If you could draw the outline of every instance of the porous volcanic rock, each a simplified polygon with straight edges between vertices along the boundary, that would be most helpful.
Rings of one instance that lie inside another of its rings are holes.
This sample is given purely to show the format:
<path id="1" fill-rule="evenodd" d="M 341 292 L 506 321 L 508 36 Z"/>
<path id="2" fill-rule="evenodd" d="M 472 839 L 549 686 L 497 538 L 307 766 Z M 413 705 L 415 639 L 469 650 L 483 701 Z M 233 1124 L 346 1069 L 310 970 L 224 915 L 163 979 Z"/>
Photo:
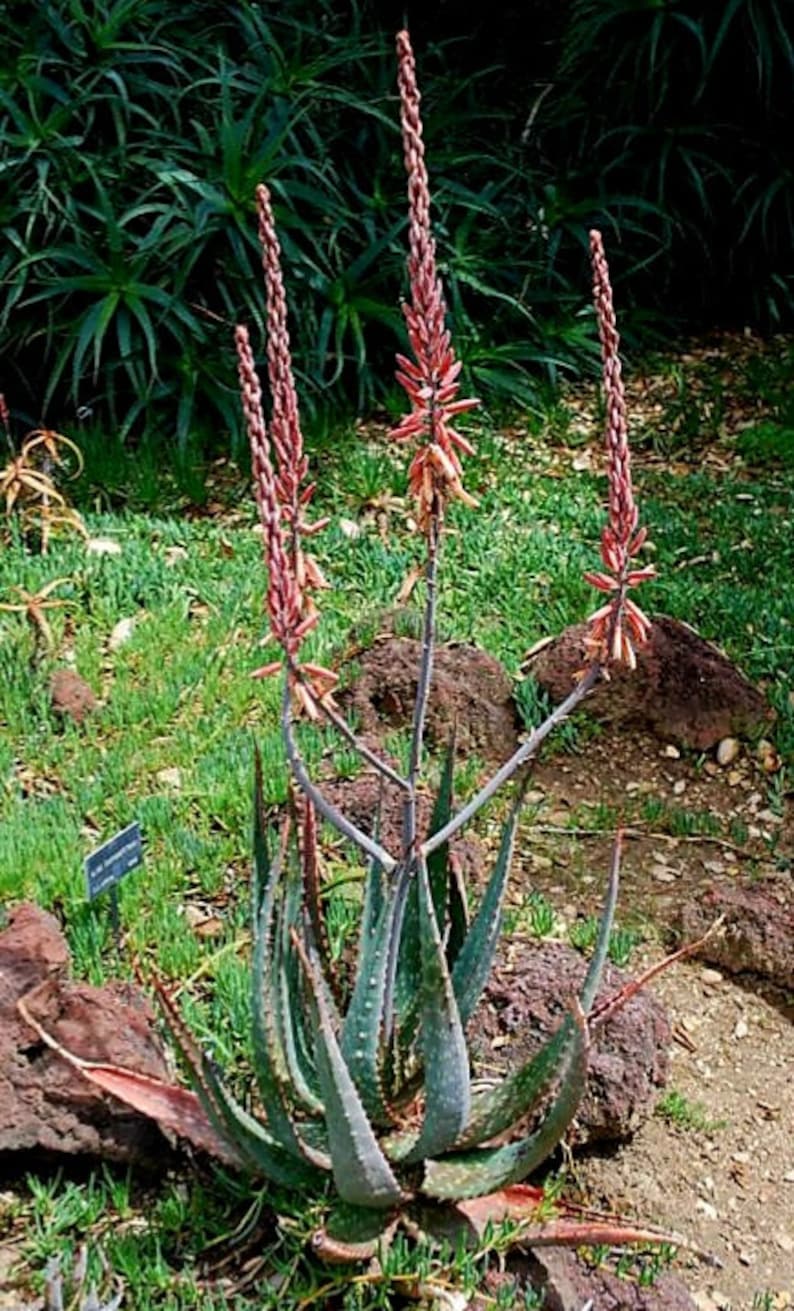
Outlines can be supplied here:
<path id="1" fill-rule="evenodd" d="M 789 875 L 754 884 L 745 878 L 740 881 L 714 881 L 698 889 L 697 896 L 681 906 L 679 928 L 684 941 L 698 939 L 720 917 L 724 917 L 724 931 L 711 937 L 697 950 L 700 957 L 732 974 L 748 972 L 764 977 L 780 987 L 794 991 L 794 886 Z"/>
<path id="2" fill-rule="evenodd" d="M 81 724 L 87 715 L 97 708 L 98 702 L 93 690 L 78 674 L 68 668 L 58 668 L 53 672 L 50 682 L 50 700 L 54 712 L 64 718 L 71 718 L 76 724 Z"/>
<path id="3" fill-rule="evenodd" d="M 69 951 L 55 918 L 32 904 L 22 904 L 10 912 L 8 926 L 0 935 L 0 1153 L 36 1152 L 99 1157 L 110 1160 L 155 1165 L 169 1149 L 157 1126 L 95 1089 L 81 1074 L 41 1041 L 17 1011 L 17 1001 L 24 996 L 31 1013 L 55 1039 L 70 1051 L 89 1060 L 120 1065 L 156 1078 L 169 1078 L 150 1007 L 133 986 L 115 982 L 100 988 L 68 981 Z"/>
<path id="4" fill-rule="evenodd" d="M 512 681 L 496 658 L 470 644 L 452 643 L 436 648 L 426 727 L 428 743 L 437 750 L 444 750 L 455 726 L 458 753 L 476 755 L 487 761 L 504 761 L 512 755 L 518 744 L 519 720 L 512 694 Z M 350 685 L 339 692 L 339 701 L 353 716 L 363 734 L 383 738 L 384 733 L 411 725 L 421 656 L 421 642 L 411 638 L 387 636 L 356 657 L 357 675 Z"/>
<path id="5" fill-rule="evenodd" d="M 530 1275 L 533 1286 L 544 1292 L 543 1311 L 581 1311 L 588 1304 L 596 1311 L 697 1311 L 696 1303 L 678 1277 L 664 1272 L 651 1287 L 642 1287 L 631 1277 L 622 1278 L 605 1269 L 591 1267 L 573 1252 L 556 1249 L 535 1249 L 530 1251 L 534 1263 Z"/>
<path id="6" fill-rule="evenodd" d="M 495 1064 L 512 1070 L 532 1056 L 560 1026 L 570 999 L 579 993 L 588 963 L 580 953 L 562 943 L 513 940 L 497 963 L 470 1028 L 476 1064 L 492 1072 Z M 660 1088 L 664 1086 L 668 1073 L 671 1030 L 662 1005 L 649 991 L 641 991 L 594 1033 L 589 1062 L 586 1092 L 576 1118 L 573 1138 L 581 1144 L 622 1141 L 630 1137 L 653 1109 Z M 629 976 L 607 963 L 597 1001 L 611 997 L 623 986 Z"/>
<path id="7" fill-rule="evenodd" d="M 703 752 L 727 737 L 750 734 L 769 721 L 772 714 L 760 691 L 713 645 L 703 639 L 689 626 L 665 615 L 654 615 L 651 636 L 646 646 L 637 653 L 637 670 L 630 671 L 622 665 L 611 668 L 609 682 L 602 682 L 586 699 L 583 710 L 605 724 L 632 724 L 650 731 L 664 742 L 674 742 Z M 585 664 L 585 638 L 588 626 L 581 624 L 567 628 L 562 634 L 530 655 L 524 667 L 557 702 L 573 690 L 575 677 Z"/>

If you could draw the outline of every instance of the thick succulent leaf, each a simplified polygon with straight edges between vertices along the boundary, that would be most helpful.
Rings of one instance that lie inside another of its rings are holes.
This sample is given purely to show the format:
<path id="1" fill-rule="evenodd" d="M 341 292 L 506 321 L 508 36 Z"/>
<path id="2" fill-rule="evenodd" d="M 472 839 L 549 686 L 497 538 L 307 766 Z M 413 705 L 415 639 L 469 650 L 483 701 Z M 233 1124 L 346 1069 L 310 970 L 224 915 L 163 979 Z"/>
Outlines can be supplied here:
<path id="1" fill-rule="evenodd" d="M 334 1029 L 329 993 L 318 966 L 316 954 L 311 946 L 306 949 L 295 932 L 293 937 L 312 997 L 318 1072 L 322 1088 L 330 1152 L 336 1187 L 342 1200 L 355 1206 L 385 1208 L 395 1205 L 402 1198 L 402 1190 L 388 1162 L 382 1152 L 355 1085 L 341 1053 Z"/>
<path id="2" fill-rule="evenodd" d="M 415 1004 L 418 980 L 422 971 L 422 956 L 419 899 L 413 866 L 405 866 L 392 877 L 402 885 L 398 891 L 394 930 L 398 938 L 392 950 L 395 963 L 394 1001 L 399 1029 L 405 1034 L 411 1033 L 415 1026 Z M 449 894 L 448 844 L 443 844 L 432 853 L 427 862 L 427 868 L 435 914 L 443 935 L 446 931 Z M 446 751 L 439 787 L 430 821 L 429 834 L 435 833 L 448 822 L 452 811 L 455 746 L 454 733 Z"/>
<path id="3" fill-rule="evenodd" d="M 443 937 L 446 932 L 450 892 L 449 845 L 444 843 L 433 851 L 427 859 L 427 869 L 435 914 Z M 446 825 L 452 815 L 456 736 L 454 730 L 446 750 L 438 791 L 431 816 L 428 836 L 432 836 Z"/>
<path id="4" fill-rule="evenodd" d="M 504 825 L 496 864 L 477 912 L 455 963 L 452 977 L 455 994 L 463 1023 L 468 1022 L 481 996 L 490 972 L 501 929 L 503 900 L 513 852 L 516 828 L 524 792 L 522 788 Z"/>
<path id="5" fill-rule="evenodd" d="M 422 1190 L 426 1195 L 440 1199 L 459 1200 L 494 1192 L 522 1180 L 542 1163 L 560 1141 L 575 1115 L 584 1091 L 587 1069 L 588 1041 L 586 1022 L 580 1007 L 576 1005 L 574 1013 L 574 1041 L 565 1064 L 557 1093 L 539 1128 L 522 1139 L 499 1146 L 449 1154 L 444 1160 L 427 1160 Z"/>
<path id="6" fill-rule="evenodd" d="M 365 879 L 359 945 L 359 959 L 363 956 L 364 950 L 375 929 L 387 891 L 387 882 L 383 868 L 379 861 L 372 857 L 369 862 Z M 373 836 L 378 843 L 380 841 L 382 802 L 382 786 L 373 829 Z"/>
<path id="7" fill-rule="evenodd" d="M 236 1100 L 205 1058 L 202 1071 L 205 1081 L 211 1087 L 213 1098 L 219 1106 L 226 1130 L 232 1140 L 246 1155 L 255 1169 L 274 1182 L 293 1188 L 297 1187 L 320 1188 L 325 1182 L 324 1168 L 330 1168 L 330 1159 L 325 1166 L 323 1154 L 304 1147 L 304 1159 L 298 1159 L 290 1152 L 286 1151 L 250 1113 Z"/>
<path id="8" fill-rule="evenodd" d="M 289 862 L 289 830 L 284 829 L 279 855 L 272 859 L 269 848 L 264 806 L 261 758 L 258 750 L 255 755 L 254 816 L 253 836 L 254 852 L 253 898 L 254 912 L 254 939 L 251 981 L 252 989 L 252 1030 L 254 1065 L 260 1096 L 271 1136 L 291 1154 L 326 1170 L 331 1163 L 304 1142 L 297 1130 L 291 1114 L 292 1100 L 300 1101 L 300 1088 L 293 1085 L 279 1021 L 282 964 L 279 914 L 287 895 L 281 896 L 283 862 Z"/>
<path id="9" fill-rule="evenodd" d="M 322 910 L 321 899 L 319 852 L 316 810 L 307 796 L 304 800 L 304 812 L 300 848 L 300 863 L 303 892 L 303 904 L 306 909 L 313 936 L 326 976 L 330 978 L 336 993 L 336 982 L 325 918 Z"/>
<path id="10" fill-rule="evenodd" d="M 535 1107 L 560 1073 L 575 1037 L 575 1026 L 567 1016 L 555 1034 L 525 1063 L 495 1086 L 473 1096 L 469 1119 L 456 1144 L 458 1148 L 472 1147 L 506 1132 Z"/>
<path id="11" fill-rule="evenodd" d="M 449 969 L 453 968 L 468 934 L 470 922 L 465 882 L 460 862 L 456 853 L 450 852 L 448 858 L 449 883 L 448 920 L 445 948 Z"/>
<path id="12" fill-rule="evenodd" d="M 559 1073 L 576 1036 L 576 1027 L 571 1017 L 567 1016 L 554 1036 L 524 1064 L 494 1087 L 473 1097 L 469 1121 L 457 1145 L 461 1147 L 473 1146 L 508 1131 L 512 1125 L 531 1111 Z M 595 949 L 582 986 L 581 1008 L 587 1016 L 599 987 L 613 923 L 618 889 L 619 845 L 616 845 Z M 483 907 L 490 891 L 490 885 L 483 902 Z"/>
<path id="13" fill-rule="evenodd" d="M 292 1115 L 292 1100 L 299 1101 L 298 1093 L 292 1082 L 279 1024 L 280 1014 L 279 998 L 283 965 L 281 954 L 279 925 L 276 912 L 279 899 L 280 861 L 273 861 L 262 895 L 259 914 L 255 929 L 252 968 L 252 1030 L 254 1065 L 259 1091 L 270 1134 L 287 1151 L 323 1169 L 330 1169 L 330 1162 L 306 1143 L 299 1133 Z"/>
<path id="14" fill-rule="evenodd" d="M 357 1087 L 367 1114 L 378 1124 L 393 1124 L 383 1085 L 383 1049 L 384 1011 L 392 922 L 395 908 L 394 895 L 390 891 L 382 904 L 380 914 L 366 939 L 362 939 L 355 985 L 342 1029 L 340 1048 L 347 1067 Z"/>
<path id="15" fill-rule="evenodd" d="M 398 1224 L 398 1217 L 388 1212 L 342 1205 L 335 1207 L 328 1217 L 324 1226 L 312 1235 L 312 1251 L 322 1260 L 334 1264 L 370 1261 L 375 1257 L 382 1254 L 389 1245 Z"/>
<path id="16" fill-rule="evenodd" d="M 324 1110 L 314 1056 L 314 1039 L 301 968 L 290 937 L 292 930 L 299 928 L 302 908 L 302 888 L 300 879 L 288 870 L 284 896 L 280 909 L 277 958 L 274 962 L 276 981 L 274 996 L 277 1022 L 290 1079 L 296 1098 L 305 1111 L 313 1115 L 324 1115 Z"/>
<path id="17" fill-rule="evenodd" d="M 271 860 L 268 837 L 268 824 L 265 810 L 261 754 L 257 745 L 254 754 L 253 836 L 254 862 L 252 876 L 252 923 L 256 925 L 259 915 L 262 900 L 270 875 Z"/>
<path id="18" fill-rule="evenodd" d="M 424 1117 L 417 1141 L 404 1159 L 412 1161 L 446 1151 L 455 1143 L 468 1119 L 470 1103 L 469 1059 L 463 1027 L 456 1002 L 433 903 L 426 865 L 419 861 L 416 883 L 419 901 L 422 956 L 422 1001 L 421 1042 L 424 1070 Z"/>
<path id="19" fill-rule="evenodd" d="M 293 1156 L 252 1116 L 237 1101 L 226 1087 L 213 1062 L 202 1052 L 164 989 L 159 988 L 158 999 L 165 1013 L 169 1028 L 188 1066 L 199 1097 L 209 1117 L 218 1130 L 229 1139 L 250 1168 L 275 1182 L 289 1187 L 300 1186 L 320 1187 L 324 1177 L 318 1168 Z"/>
<path id="20" fill-rule="evenodd" d="M 593 954 L 585 978 L 580 996 L 581 1004 L 585 1015 L 589 1015 L 599 989 L 608 951 L 618 897 L 620 860 L 622 841 L 622 833 L 618 832 L 614 843 L 606 893 L 600 921 L 598 935 Z"/>

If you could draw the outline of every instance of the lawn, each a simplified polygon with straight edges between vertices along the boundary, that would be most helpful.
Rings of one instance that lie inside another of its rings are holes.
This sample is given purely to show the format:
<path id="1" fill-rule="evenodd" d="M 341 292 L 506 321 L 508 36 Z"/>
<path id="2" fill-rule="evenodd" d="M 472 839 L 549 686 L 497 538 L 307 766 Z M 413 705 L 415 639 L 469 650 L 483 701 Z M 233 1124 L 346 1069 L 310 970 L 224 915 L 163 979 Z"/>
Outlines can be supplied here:
<path id="1" fill-rule="evenodd" d="M 285 800 L 287 779 L 277 725 L 279 690 L 275 680 L 253 681 L 250 672 L 273 656 L 261 646 L 265 584 L 261 538 L 245 472 L 227 460 L 200 474 L 182 463 L 160 477 L 145 451 L 139 459 L 85 434 L 86 471 L 72 490 L 92 539 L 118 544 L 97 554 L 75 534 L 57 539 L 46 555 L 32 554 L 11 518 L 0 558 L 0 601 L 14 602 L 16 587 L 32 595 L 53 581 L 52 649 L 43 651 L 23 613 L 0 612 L 0 904 L 32 899 L 56 913 L 65 927 L 78 975 L 92 982 L 153 970 L 181 984 L 181 1005 L 226 1071 L 244 1083 L 249 1012 L 246 957 L 253 745 L 262 750 L 267 805 L 275 808 Z M 791 689 L 794 601 L 794 467 L 783 399 L 793 351 L 786 343 L 733 355 L 730 341 L 706 358 L 694 353 L 636 373 L 636 491 L 659 579 L 643 588 L 644 607 L 691 622 L 764 687 L 778 714 L 773 736 L 785 765 L 769 782 L 770 804 L 780 804 L 794 759 L 794 698 Z M 445 541 L 439 618 L 442 637 L 478 643 L 500 659 L 516 680 L 527 648 L 594 609 L 593 593 L 581 576 L 596 563 L 605 487 L 593 390 L 558 396 L 542 416 L 471 422 L 478 454 L 467 465 L 467 487 L 481 501 L 478 511 L 453 508 Z M 235 1186 L 189 1172 L 154 1185 L 108 1168 L 71 1176 L 28 1174 L 0 1197 L 0 1225 L 16 1236 L 25 1272 L 40 1281 L 47 1259 L 87 1240 L 126 1284 L 128 1304 L 140 1309 L 232 1305 L 198 1280 L 197 1255 L 209 1240 L 230 1230 L 246 1210 Z M 321 436 L 313 443 L 312 462 L 320 484 L 315 504 L 332 522 L 315 541 L 316 555 L 334 590 L 321 597 L 322 620 L 311 640 L 311 659 L 338 667 L 355 631 L 374 633 L 421 557 L 421 542 L 410 530 L 403 455 L 375 424 Z M 287 1222 L 267 1240 L 239 1306 L 322 1305 L 345 1285 L 345 1306 L 386 1306 L 408 1268 L 404 1251 L 390 1256 L 392 1282 L 326 1276 L 303 1253 L 314 1218 L 283 1199 Z M 83 865 L 85 854 L 134 819 L 144 831 L 145 863 L 120 887 L 121 949 L 116 952 L 106 903 L 87 903 Z M 72 666 L 101 699 L 81 726 L 53 714 L 48 690 L 52 670 Z M 300 736 L 308 763 L 331 773 L 351 770 L 351 755 L 327 731 L 307 727 Z M 455 1282 L 475 1287 L 487 1259 L 481 1254 L 456 1262 Z M 445 1266 L 426 1255 L 427 1273 L 441 1280 Z"/>

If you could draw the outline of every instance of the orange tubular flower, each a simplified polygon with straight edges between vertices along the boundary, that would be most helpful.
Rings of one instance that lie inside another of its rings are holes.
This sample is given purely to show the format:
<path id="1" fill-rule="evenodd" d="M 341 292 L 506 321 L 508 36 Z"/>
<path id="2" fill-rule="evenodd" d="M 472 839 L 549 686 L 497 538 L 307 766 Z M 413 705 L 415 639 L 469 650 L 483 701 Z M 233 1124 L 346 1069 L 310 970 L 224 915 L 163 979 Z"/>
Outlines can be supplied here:
<path id="1" fill-rule="evenodd" d="M 411 408 L 390 435 L 397 441 L 429 437 L 429 442 L 418 450 L 409 469 L 409 488 L 417 503 L 419 526 L 428 532 L 433 521 L 443 517 L 444 507 L 451 497 L 476 507 L 477 501 L 463 489 L 460 453 L 473 454 L 472 444 L 452 426 L 457 415 L 479 404 L 477 399 L 457 399 L 461 364 L 456 359 L 445 320 L 446 310 L 442 285 L 436 269 L 435 246 L 430 224 L 430 202 L 414 56 L 407 31 L 400 32 L 397 37 L 398 73 L 405 166 L 408 177 L 409 220 L 409 245 L 408 270 L 412 303 L 402 306 L 414 359 L 398 354 L 396 378 L 407 393 Z"/>
<path id="2" fill-rule="evenodd" d="M 605 572 L 585 573 L 586 580 L 598 590 L 611 595 L 611 600 L 590 616 L 587 644 L 590 656 L 607 664 L 613 661 L 623 662 L 633 669 L 636 664 L 636 650 L 647 642 L 651 627 L 650 621 L 627 594 L 628 589 L 656 575 L 653 566 L 631 568 L 631 561 L 641 548 L 647 536 L 646 528 L 638 529 L 638 511 L 634 500 L 627 433 L 626 407 L 619 354 L 619 341 L 608 267 L 599 231 L 590 231 L 590 248 L 594 282 L 594 298 L 601 346 L 607 414 L 606 426 L 609 490 L 608 522 L 602 531 L 601 556 Z"/>

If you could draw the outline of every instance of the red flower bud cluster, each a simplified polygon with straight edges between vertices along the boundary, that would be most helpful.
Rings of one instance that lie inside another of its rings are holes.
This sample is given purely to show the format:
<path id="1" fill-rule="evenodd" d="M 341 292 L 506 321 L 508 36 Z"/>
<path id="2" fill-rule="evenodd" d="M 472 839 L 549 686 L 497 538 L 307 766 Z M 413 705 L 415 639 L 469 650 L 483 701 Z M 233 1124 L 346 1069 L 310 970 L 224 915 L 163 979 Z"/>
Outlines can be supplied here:
<path id="1" fill-rule="evenodd" d="M 262 395 L 246 327 L 238 326 L 235 333 L 242 401 L 248 429 L 257 504 L 263 528 L 265 554 L 268 570 L 267 607 L 271 631 L 287 656 L 289 678 L 296 699 L 312 718 L 318 716 L 316 702 L 328 696 L 337 679 L 333 672 L 320 665 L 296 660 L 301 642 L 317 623 L 318 615 L 311 593 L 328 585 L 316 560 L 302 550 L 302 538 L 318 532 L 328 521 L 307 522 L 304 515 L 315 488 L 302 485 L 309 467 L 304 448 L 292 369 L 285 294 L 280 263 L 280 252 L 268 189 L 260 185 L 256 194 L 266 287 L 269 382 L 272 400 L 271 445 L 264 418 Z M 280 660 L 256 669 L 254 677 L 265 677 L 282 669 Z"/>
<path id="2" fill-rule="evenodd" d="M 268 187 L 261 185 L 256 188 L 259 238 L 262 247 L 266 297 L 267 345 L 268 374 L 272 403 L 270 429 L 277 460 L 276 493 L 285 523 L 289 526 L 290 546 L 301 602 L 302 613 L 311 613 L 314 608 L 311 593 L 329 586 L 316 560 L 301 549 L 301 537 L 313 535 L 327 525 L 327 518 L 309 524 L 303 514 L 313 495 L 315 484 L 302 486 L 309 468 L 304 451 L 297 396 L 292 368 L 286 297 L 281 269 L 281 254 Z"/>
<path id="3" fill-rule="evenodd" d="M 443 517 L 445 503 L 453 497 L 475 507 L 477 503 L 463 488 L 460 453 L 473 454 L 473 446 L 453 427 L 453 418 L 480 403 L 475 399 L 457 399 L 461 363 L 456 361 L 445 319 L 446 311 L 442 285 L 436 269 L 435 245 L 430 226 L 430 200 L 414 57 L 407 30 L 397 36 L 398 74 L 405 167 L 408 177 L 409 221 L 409 245 L 408 270 L 412 302 L 403 306 L 413 360 L 399 354 L 396 377 L 408 395 L 411 408 L 391 434 L 397 441 L 430 438 L 416 453 L 409 469 L 409 488 L 417 503 L 419 526 L 427 532 L 434 519 Z"/>
<path id="4" fill-rule="evenodd" d="M 627 431 L 626 406 L 619 354 L 619 341 L 608 267 L 600 231 L 590 231 L 590 247 L 594 284 L 594 299 L 601 346 L 606 407 L 606 436 L 609 488 L 608 521 L 602 532 L 601 556 L 606 572 L 586 573 L 586 580 L 599 590 L 612 595 L 610 601 L 590 616 L 588 647 L 591 656 L 604 662 L 621 661 L 634 668 L 636 664 L 636 648 L 644 645 L 650 633 L 650 622 L 639 607 L 627 595 L 628 589 L 656 575 L 653 566 L 632 569 L 631 561 L 646 540 L 647 529 L 638 529 L 638 514 L 633 492 Z"/>

